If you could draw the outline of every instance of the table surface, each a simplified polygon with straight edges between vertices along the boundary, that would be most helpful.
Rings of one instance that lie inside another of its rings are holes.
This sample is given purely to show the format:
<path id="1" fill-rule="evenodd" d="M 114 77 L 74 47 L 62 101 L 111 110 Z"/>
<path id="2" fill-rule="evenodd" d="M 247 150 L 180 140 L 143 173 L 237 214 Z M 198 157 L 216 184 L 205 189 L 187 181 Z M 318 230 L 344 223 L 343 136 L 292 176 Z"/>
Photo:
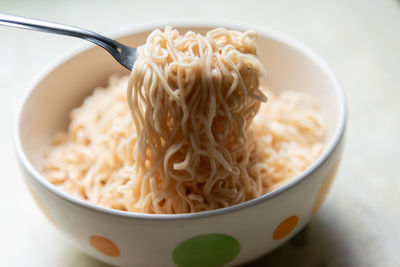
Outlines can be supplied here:
<path id="1" fill-rule="evenodd" d="M 301 233 L 280 248 L 249 265 L 250 266 L 400 266 L 400 153 L 400 87 L 400 1 L 391 0 L 281 1 L 230 0 L 174 1 L 94 1 L 12 1 L 0 0 L 0 11 L 4 12 L 46 19 L 79 26 L 107 35 L 144 23 L 176 18 L 202 18 L 225 19 L 273 29 L 288 34 L 309 46 L 325 59 L 333 68 L 344 86 L 348 100 L 349 116 L 344 156 L 333 188 L 321 210 Z M 67 50 L 85 42 L 66 37 L 0 27 L 0 121 L 4 128 L 0 132 L 0 160 L 3 173 L 1 177 L 0 198 L 1 217 L 0 222 L 0 266 L 106 266 L 71 246 L 45 219 L 34 204 L 23 183 L 12 145 L 11 128 L 17 104 L 24 89 L 39 72 Z"/>

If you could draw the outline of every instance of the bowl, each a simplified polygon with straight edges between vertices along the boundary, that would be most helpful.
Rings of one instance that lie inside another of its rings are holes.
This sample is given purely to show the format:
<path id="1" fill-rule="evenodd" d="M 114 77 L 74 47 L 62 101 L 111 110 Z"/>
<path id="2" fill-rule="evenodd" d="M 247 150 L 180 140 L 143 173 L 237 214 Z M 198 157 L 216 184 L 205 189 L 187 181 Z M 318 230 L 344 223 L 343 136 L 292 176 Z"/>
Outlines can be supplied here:
<path id="1" fill-rule="evenodd" d="M 80 249 L 98 260 L 120 266 L 180 266 L 184 267 L 238 265 L 251 261 L 275 249 L 293 236 L 307 224 L 320 207 L 333 181 L 341 157 L 346 118 L 346 104 L 342 88 L 333 72 L 324 61 L 308 48 L 293 39 L 272 31 L 244 25 L 187 21 L 179 21 L 137 28 L 117 39 L 123 43 L 135 47 L 144 43 L 147 36 L 153 29 L 171 25 L 182 33 L 191 30 L 203 33 L 212 28 L 219 27 L 242 30 L 253 28 L 259 33 L 258 47 L 261 59 L 268 73 L 261 82 L 278 90 L 289 89 L 303 91 L 314 97 L 321 110 L 327 125 L 326 148 L 322 154 L 306 171 L 278 189 L 250 201 L 226 208 L 196 213 L 168 215 L 132 213 L 104 208 L 75 198 L 57 189 L 43 177 L 40 167 L 53 136 L 58 131 L 67 128 L 70 110 L 80 105 L 85 96 L 89 95 L 95 87 L 106 84 L 108 77 L 112 74 L 125 74 L 129 73 L 101 48 L 88 46 L 63 58 L 46 70 L 28 89 L 19 107 L 14 130 L 14 143 L 28 189 L 46 217 L 62 234 Z"/>

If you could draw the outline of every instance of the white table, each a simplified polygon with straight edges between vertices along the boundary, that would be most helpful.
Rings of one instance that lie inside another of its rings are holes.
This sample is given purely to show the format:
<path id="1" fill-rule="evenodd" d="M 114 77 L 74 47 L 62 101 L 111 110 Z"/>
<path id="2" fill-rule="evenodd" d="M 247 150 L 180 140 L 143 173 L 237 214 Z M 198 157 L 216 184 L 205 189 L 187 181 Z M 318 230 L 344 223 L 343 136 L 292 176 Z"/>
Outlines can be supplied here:
<path id="1" fill-rule="evenodd" d="M 332 190 L 325 204 L 306 229 L 287 244 L 249 266 L 352 266 L 400 266 L 400 134 L 400 2 L 395 0 L 277 1 L 214 1 L 210 0 L 192 1 L 144 1 L 140 3 L 129 1 L 4 1 L 0 2 L 0 11 L 41 18 L 84 27 L 107 35 L 142 23 L 165 19 L 185 17 L 201 17 L 239 21 L 284 32 L 303 42 L 313 49 L 330 63 L 342 82 L 347 94 L 349 107 L 349 119 L 344 158 Z M 16 106 L 26 85 L 46 66 L 65 51 L 83 42 L 70 38 L 0 27 L 0 120 L 2 127 L 0 131 L 0 160 L 2 169 L 0 192 L 0 266 L 102 266 L 102 264 L 79 251 L 65 241 L 45 219 L 33 203 L 23 183 L 11 142 L 11 127 Z"/>

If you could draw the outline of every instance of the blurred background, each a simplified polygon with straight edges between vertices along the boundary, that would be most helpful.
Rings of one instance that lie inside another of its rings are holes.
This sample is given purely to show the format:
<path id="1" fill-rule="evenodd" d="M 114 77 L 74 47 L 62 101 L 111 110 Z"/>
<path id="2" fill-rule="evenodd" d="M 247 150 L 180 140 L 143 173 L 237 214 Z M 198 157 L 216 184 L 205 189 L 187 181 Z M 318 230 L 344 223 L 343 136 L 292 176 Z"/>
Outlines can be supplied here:
<path id="1" fill-rule="evenodd" d="M 244 23 L 285 33 L 309 46 L 331 65 L 342 83 L 348 100 L 349 116 L 344 156 L 335 182 L 325 204 L 307 227 L 285 245 L 247 266 L 400 266 L 400 93 L 400 1 L 390 0 L 282 1 L 248 0 L 244 1 L 226 0 L 177 1 L 173 0 L 115 1 L 92 0 L 80 1 L 53 1 L 38 0 L 12 1 L 0 0 L 0 12 L 44 19 L 89 29 L 110 37 L 144 23 L 162 22 L 167 19 L 188 18 L 214 19 Z M 85 42 L 73 38 L 10 28 L 0 26 L 0 124 L 0 161 L 2 170 L 0 192 L 0 266 L 106 266 L 76 249 L 61 237 L 35 206 L 23 183 L 22 178 L 12 145 L 12 124 L 18 102 L 21 98 L 24 90 L 41 71 L 56 59 Z"/>

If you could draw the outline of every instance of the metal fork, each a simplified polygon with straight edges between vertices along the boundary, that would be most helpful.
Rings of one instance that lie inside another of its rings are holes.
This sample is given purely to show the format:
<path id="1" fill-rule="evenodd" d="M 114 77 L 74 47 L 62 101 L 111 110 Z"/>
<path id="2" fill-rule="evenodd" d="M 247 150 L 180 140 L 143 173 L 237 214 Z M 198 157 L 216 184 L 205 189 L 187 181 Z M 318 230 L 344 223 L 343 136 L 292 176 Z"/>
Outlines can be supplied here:
<path id="1" fill-rule="evenodd" d="M 76 27 L 30 18 L 0 13 L 0 25 L 31 30 L 46 32 L 76 37 L 87 40 L 100 46 L 107 50 L 117 61 L 127 69 L 132 70 L 134 63 L 137 58 L 136 48 L 130 47 L 122 44 L 116 41 L 91 31 Z"/>

